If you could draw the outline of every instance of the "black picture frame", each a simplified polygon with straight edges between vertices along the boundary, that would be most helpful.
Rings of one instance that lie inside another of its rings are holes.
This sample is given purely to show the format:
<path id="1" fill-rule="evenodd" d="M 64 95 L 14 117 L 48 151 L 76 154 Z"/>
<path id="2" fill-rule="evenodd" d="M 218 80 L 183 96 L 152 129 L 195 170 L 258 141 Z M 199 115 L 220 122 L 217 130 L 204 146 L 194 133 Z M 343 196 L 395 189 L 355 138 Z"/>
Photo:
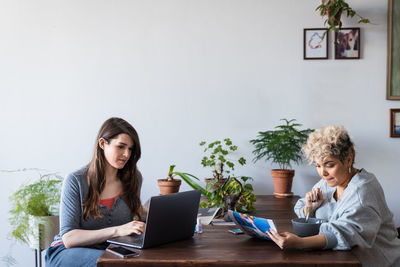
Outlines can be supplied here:
<path id="1" fill-rule="evenodd" d="M 400 137 L 400 109 L 390 109 L 390 137 Z"/>
<path id="2" fill-rule="evenodd" d="M 336 32 L 335 33 L 335 59 L 360 59 L 361 48 L 360 35 L 360 28 L 343 28 Z"/>
<path id="3" fill-rule="evenodd" d="M 328 59 L 328 55 L 329 35 L 323 33 L 327 33 L 327 28 L 304 28 L 303 33 L 303 60 L 321 60 Z"/>
<path id="4" fill-rule="evenodd" d="M 386 100 L 400 100 L 400 73 L 399 75 L 400 67 L 400 53 L 399 49 L 400 45 L 400 6 L 400 1 L 396 0 L 388 0 L 388 46 L 387 69 L 387 89 Z"/>

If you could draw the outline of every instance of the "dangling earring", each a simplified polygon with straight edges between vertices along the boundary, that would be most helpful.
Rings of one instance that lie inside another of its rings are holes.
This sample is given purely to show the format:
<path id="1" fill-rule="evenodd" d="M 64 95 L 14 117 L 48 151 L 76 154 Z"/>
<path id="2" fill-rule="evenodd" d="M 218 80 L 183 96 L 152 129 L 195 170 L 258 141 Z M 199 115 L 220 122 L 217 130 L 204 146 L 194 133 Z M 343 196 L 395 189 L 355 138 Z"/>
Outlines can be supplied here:
<path id="1" fill-rule="evenodd" d="M 349 170 L 348 170 L 351 175 L 351 167 L 349 167 Z"/>

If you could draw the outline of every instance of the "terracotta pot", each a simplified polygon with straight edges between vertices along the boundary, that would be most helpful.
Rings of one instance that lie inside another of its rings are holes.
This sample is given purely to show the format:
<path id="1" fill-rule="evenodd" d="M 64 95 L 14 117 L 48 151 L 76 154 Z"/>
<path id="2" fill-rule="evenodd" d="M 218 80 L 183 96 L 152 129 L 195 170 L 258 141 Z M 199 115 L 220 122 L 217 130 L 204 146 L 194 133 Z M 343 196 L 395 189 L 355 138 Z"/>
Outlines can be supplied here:
<path id="1" fill-rule="evenodd" d="M 43 250 L 48 248 L 54 240 L 54 236 L 59 233 L 59 216 L 29 216 L 29 226 L 33 231 L 33 233 L 29 233 L 27 239 L 30 248 Z"/>
<path id="2" fill-rule="evenodd" d="M 292 183 L 295 172 L 294 170 L 274 169 L 270 171 L 273 179 L 274 187 L 275 190 L 274 195 L 277 198 L 286 198 L 291 197 L 293 196 L 293 192 L 291 192 Z"/>
<path id="3" fill-rule="evenodd" d="M 174 179 L 171 181 L 166 180 L 168 179 L 158 179 L 158 185 L 160 188 L 160 195 L 164 195 L 168 194 L 175 193 L 179 192 L 179 189 L 181 184 L 181 180 L 179 179 Z"/>

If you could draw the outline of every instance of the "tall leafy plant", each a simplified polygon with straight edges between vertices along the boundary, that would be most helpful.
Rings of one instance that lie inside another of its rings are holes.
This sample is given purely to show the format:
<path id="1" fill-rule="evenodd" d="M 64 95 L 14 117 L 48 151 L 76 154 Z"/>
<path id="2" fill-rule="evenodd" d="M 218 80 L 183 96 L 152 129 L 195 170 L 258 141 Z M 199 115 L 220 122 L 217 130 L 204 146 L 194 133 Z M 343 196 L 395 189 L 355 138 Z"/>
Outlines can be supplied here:
<path id="1" fill-rule="evenodd" d="M 297 164 L 301 162 L 302 158 L 301 153 L 301 147 L 306 141 L 310 133 L 314 131 L 313 129 L 298 130 L 296 127 L 302 126 L 301 124 L 295 123 L 296 119 L 289 120 L 285 119 L 281 119 L 286 123 L 276 126 L 274 130 L 259 132 L 257 138 L 250 141 L 255 147 L 253 154 L 255 155 L 254 162 L 264 158 L 266 161 L 270 161 L 278 165 L 280 169 L 288 169 L 293 162 Z"/>

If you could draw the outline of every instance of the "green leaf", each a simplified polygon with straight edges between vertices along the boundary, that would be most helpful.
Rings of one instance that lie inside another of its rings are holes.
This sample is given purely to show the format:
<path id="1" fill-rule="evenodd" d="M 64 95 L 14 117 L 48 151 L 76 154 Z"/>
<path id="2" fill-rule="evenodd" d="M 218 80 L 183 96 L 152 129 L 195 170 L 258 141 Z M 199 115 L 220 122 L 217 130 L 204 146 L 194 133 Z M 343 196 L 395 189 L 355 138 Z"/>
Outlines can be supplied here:
<path id="1" fill-rule="evenodd" d="M 186 182 L 186 183 L 194 189 L 196 190 L 200 189 L 202 193 L 204 196 L 208 196 L 208 191 L 199 185 L 189 177 L 192 177 L 198 180 L 199 180 L 198 178 L 193 175 L 187 173 L 177 172 L 172 173 L 179 176 Z"/>
<path id="2" fill-rule="evenodd" d="M 230 150 L 232 151 L 236 151 L 238 147 L 236 146 L 230 146 Z"/>
<path id="3" fill-rule="evenodd" d="M 231 161 L 226 161 L 226 163 L 228 166 L 229 167 L 232 169 L 234 168 L 234 163 L 230 162 Z"/>
<path id="4" fill-rule="evenodd" d="M 226 145 L 228 146 L 232 145 L 232 141 L 228 138 L 227 138 L 225 139 L 224 140 Z"/>
<path id="5" fill-rule="evenodd" d="M 167 174 L 172 174 L 174 169 L 176 165 L 170 165 L 169 173 Z"/>
<path id="6" fill-rule="evenodd" d="M 357 22 L 360 23 L 370 23 L 370 20 L 368 19 L 361 19 Z"/>

